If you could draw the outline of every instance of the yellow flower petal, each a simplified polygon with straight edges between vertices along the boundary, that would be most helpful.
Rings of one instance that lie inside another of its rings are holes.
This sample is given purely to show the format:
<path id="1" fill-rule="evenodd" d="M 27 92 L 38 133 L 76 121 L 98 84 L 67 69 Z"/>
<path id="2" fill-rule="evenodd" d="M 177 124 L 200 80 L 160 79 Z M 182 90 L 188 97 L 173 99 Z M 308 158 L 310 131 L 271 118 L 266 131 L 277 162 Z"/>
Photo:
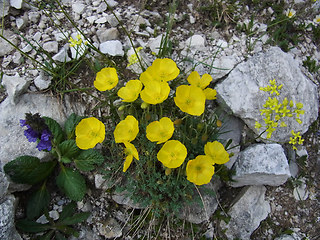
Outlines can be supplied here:
<path id="1" fill-rule="evenodd" d="M 133 160 L 133 156 L 132 155 L 128 155 L 126 158 L 125 163 L 124 161 L 123 172 L 126 172 L 129 167 L 131 164 Z"/>
<path id="2" fill-rule="evenodd" d="M 110 90 L 115 87 L 118 83 L 118 76 L 115 68 L 103 68 L 102 70 L 98 72 L 96 76 L 96 81 L 95 79 L 94 84 L 95 88 L 99 90 L 99 91 L 103 91 Z"/>
<path id="3" fill-rule="evenodd" d="M 187 150 L 185 146 L 180 142 L 176 140 L 168 140 L 162 147 L 159 151 L 157 155 L 157 159 L 166 167 L 171 168 L 176 168 L 182 165 L 187 155 Z"/>
<path id="4" fill-rule="evenodd" d="M 93 117 L 88 118 L 82 119 L 76 127 L 75 132 L 76 138 L 76 142 L 77 146 L 81 149 L 87 149 L 95 147 L 97 143 L 102 143 L 105 138 L 105 126 L 102 122 L 97 119 Z"/>
<path id="5" fill-rule="evenodd" d="M 202 89 L 194 86 L 180 85 L 176 90 L 176 95 L 174 98 L 175 104 L 179 107 L 181 111 L 185 112 L 191 115 L 199 116 L 200 115 L 204 112 L 205 106 L 205 102 L 206 98 L 204 93 L 203 93 Z"/>
<path id="6" fill-rule="evenodd" d="M 197 185 L 201 185 L 206 184 L 210 182 L 214 173 L 214 165 L 213 167 L 211 161 L 210 157 L 203 155 L 199 155 L 193 160 L 188 161 L 186 169 L 187 179 L 189 181 Z"/>
<path id="7" fill-rule="evenodd" d="M 142 85 L 141 81 L 137 80 L 131 80 L 127 82 L 126 86 L 119 89 L 118 93 L 117 93 L 119 97 L 123 99 L 122 101 L 125 102 L 131 102 L 135 101 L 138 98 L 140 91 L 141 93 Z"/>
<path id="8" fill-rule="evenodd" d="M 150 141 L 155 142 L 158 144 L 165 142 L 171 138 L 173 134 L 174 130 L 174 125 L 172 121 L 167 117 L 164 117 L 159 120 L 161 121 L 155 121 L 149 124 L 146 129 L 146 136 Z"/>
<path id="9" fill-rule="evenodd" d="M 197 71 L 193 71 L 188 77 L 187 80 L 191 86 L 192 85 L 198 87 L 202 89 L 204 89 L 209 85 L 212 80 L 212 79 L 211 75 L 207 74 L 204 74 L 202 77 L 202 79 Z"/>
<path id="10" fill-rule="evenodd" d="M 204 89 L 203 91 L 205 95 L 207 100 L 212 100 L 216 99 L 216 95 L 217 93 L 215 89 L 209 88 Z"/>
<path id="11" fill-rule="evenodd" d="M 140 95 L 142 100 L 147 103 L 150 104 L 157 104 L 161 103 L 165 100 L 166 100 L 170 92 L 170 88 L 167 82 L 163 82 L 153 81 L 145 85 L 144 89 L 141 91 Z"/>
<path id="12" fill-rule="evenodd" d="M 139 131 L 138 122 L 132 115 L 129 115 L 123 120 L 119 122 L 114 131 L 114 134 L 115 142 L 118 143 L 130 142 L 134 140 L 137 135 Z"/>
<path id="13" fill-rule="evenodd" d="M 212 160 L 212 164 L 223 164 L 229 161 L 229 155 L 226 151 L 223 145 L 219 142 L 217 141 L 213 141 L 215 142 L 209 142 L 205 144 L 204 150 L 205 154 L 211 158 Z"/>
<path id="14" fill-rule="evenodd" d="M 153 75 L 157 76 L 158 80 L 162 82 L 166 82 L 174 79 L 179 75 L 180 71 L 177 67 L 176 63 L 171 59 L 167 58 L 163 58 L 165 59 L 156 59 L 152 64 L 146 71 L 149 71 L 153 73 Z"/>

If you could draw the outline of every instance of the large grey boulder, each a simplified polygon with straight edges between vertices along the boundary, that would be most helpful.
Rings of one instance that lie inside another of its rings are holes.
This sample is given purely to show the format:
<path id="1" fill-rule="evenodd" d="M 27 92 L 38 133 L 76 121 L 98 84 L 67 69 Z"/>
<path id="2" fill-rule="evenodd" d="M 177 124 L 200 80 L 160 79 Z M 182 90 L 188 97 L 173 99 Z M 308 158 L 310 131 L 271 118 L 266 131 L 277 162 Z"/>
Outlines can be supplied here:
<path id="1" fill-rule="evenodd" d="M 260 224 L 260 222 L 266 218 L 270 212 L 270 204 L 265 200 L 265 196 L 266 188 L 263 186 L 251 186 L 245 188 L 241 191 L 228 212 L 228 214 L 231 218 L 228 224 L 223 221 L 220 222 L 220 226 L 225 232 L 226 238 L 232 240 L 234 239 L 249 240 L 251 235 L 255 229 L 257 229 Z"/>
<path id="2" fill-rule="evenodd" d="M 276 47 L 272 47 L 268 51 L 256 54 L 245 62 L 238 64 L 230 73 L 227 78 L 216 86 L 218 97 L 218 101 L 223 105 L 227 107 L 233 112 L 235 116 L 240 117 L 255 133 L 259 134 L 259 132 L 255 127 L 255 121 L 263 123 L 263 116 L 261 116 L 260 111 L 265 103 L 269 95 L 258 88 L 269 86 L 269 80 L 275 79 L 278 85 L 283 84 L 279 98 L 281 102 L 286 96 L 289 101 L 300 102 L 304 105 L 305 114 L 301 116 L 302 124 L 298 124 L 294 118 L 288 118 L 286 122 L 289 127 L 279 128 L 272 135 L 271 140 L 285 142 L 289 140 L 291 130 L 300 131 L 302 135 L 307 131 L 311 123 L 317 119 L 318 113 L 318 95 L 316 85 L 301 72 L 298 61 L 294 59 L 290 54 L 282 52 L 280 48 Z M 260 129 L 262 132 L 264 129 Z"/>
<path id="3" fill-rule="evenodd" d="M 1 203 L 1 199 L 7 194 L 7 189 L 8 191 L 9 184 L 8 180 L 3 172 L 0 171 L 0 201 Z"/>
<path id="4" fill-rule="evenodd" d="M 21 240 L 20 236 L 17 232 L 15 228 L 14 221 L 15 207 L 14 209 L 15 199 L 13 195 L 9 195 L 4 198 L 4 199 L 0 200 L 0 239 L 7 240 Z"/>
<path id="5" fill-rule="evenodd" d="M 278 186 L 286 182 L 290 175 L 291 177 L 288 163 L 283 148 L 278 144 L 256 144 L 250 146 L 240 153 L 236 162 L 234 166 L 235 174 L 233 177 L 234 182 L 230 183 L 234 187 L 239 187 L 247 185 L 265 185 Z"/>
<path id="6" fill-rule="evenodd" d="M 60 100 L 55 97 L 38 94 L 23 94 L 16 105 L 12 104 L 11 99 L 7 99 L 0 104 L 0 169 L 2 169 L 5 164 L 19 156 L 24 155 L 29 155 L 36 156 L 40 158 L 44 157 L 45 153 L 41 152 L 36 149 L 36 143 L 29 143 L 24 135 L 24 128 L 20 127 L 19 119 L 25 119 L 25 113 L 40 113 L 41 116 L 47 116 L 52 118 L 62 124 L 71 113 L 76 113 L 83 116 L 84 111 L 84 107 L 79 104 L 71 103 L 70 99 L 66 95 L 64 101 Z"/>

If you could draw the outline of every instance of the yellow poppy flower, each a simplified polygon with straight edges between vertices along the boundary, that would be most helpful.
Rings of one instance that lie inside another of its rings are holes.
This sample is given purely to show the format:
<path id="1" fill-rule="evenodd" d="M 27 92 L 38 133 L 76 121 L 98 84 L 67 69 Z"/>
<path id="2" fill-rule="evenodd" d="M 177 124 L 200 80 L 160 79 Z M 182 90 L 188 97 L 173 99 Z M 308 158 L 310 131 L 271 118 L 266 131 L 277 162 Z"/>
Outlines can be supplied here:
<path id="1" fill-rule="evenodd" d="M 217 94 L 216 90 L 208 87 L 209 88 L 204 89 L 203 91 L 205 95 L 207 100 L 212 100 L 216 99 L 216 94 Z"/>
<path id="2" fill-rule="evenodd" d="M 75 132 L 76 138 L 76 142 L 77 146 L 81 149 L 89 149 L 95 147 L 97 143 L 102 143 L 105 138 L 105 125 L 100 121 L 94 117 L 92 117 L 88 118 L 82 119 L 76 127 Z"/>
<path id="3" fill-rule="evenodd" d="M 162 147 L 159 151 L 157 155 L 157 159 L 166 167 L 171 168 L 176 168 L 182 165 L 187 155 L 187 150 L 185 146 L 180 142 L 176 140 L 168 140 Z"/>
<path id="4" fill-rule="evenodd" d="M 179 75 L 180 71 L 177 66 L 175 62 L 172 59 L 166 58 L 162 59 L 155 59 L 151 66 L 147 68 L 146 72 L 150 72 L 152 76 L 156 76 L 156 80 L 163 82 L 166 82 L 174 79 Z"/>
<path id="5" fill-rule="evenodd" d="M 166 100 L 170 92 L 170 88 L 167 82 L 163 82 L 155 81 L 153 80 L 145 85 L 144 89 L 140 92 L 141 99 L 145 102 L 149 104 L 157 104 L 161 103 L 165 100 Z"/>
<path id="6" fill-rule="evenodd" d="M 96 76 L 96 81 L 95 79 L 94 84 L 95 88 L 99 90 L 99 91 L 103 91 L 110 90 L 115 87 L 118 83 L 118 76 L 115 68 L 103 68 L 102 70 L 98 72 Z"/>
<path id="7" fill-rule="evenodd" d="M 202 89 L 204 89 L 209 85 L 212 80 L 212 79 L 211 75 L 207 74 L 204 74 L 201 78 L 197 71 L 193 71 L 188 77 L 187 80 L 191 86 L 192 85 L 198 87 Z"/>
<path id="8" fill-rule="evenodd" d="M 125 151 L 126 157 L 123 168 L 123 172 L 126 172 L 130 165 L 131 165 L 133 158 L 133 157 L 138 160 L 139 160 L 138 152 L 134 145 L 128 142 L 124 142 L 125 147 L 126 147 L 124 151 Z"/>
<path id="9" fill-rule="evenodd" d="M 117 95 L 124 100 L 121 101 L 126 102 L 131 102 L 135 101 L 138 97 L 140 92 L 141 92 L 142 87 L 142 83 L 138 80 L 129 80 L 125 86 L 125 87 L 120 88 L 117 94 L 119 94 Z"/>
<path id="10" fill-rule="evenodd" d="M 204 148 L 204 150 L 205 154 L 211 158 L 212 162 L 212 164 L 223 164 L 229 161 L 229 155 L 226 151 L 224 147 L 220 142 L 216 141 L 212 142 L 207 142 Z"/>
<path id="11" fill-rule="evenodd" d="M 196 87 L 194 86 L 182 85 L 176 88 L 176 97 L 174 97 L 175 104 L 179 107 L 181 111 L 185 112 L 191 115 L 195 115 L 197 116 L 201 115 L 204 111 L 205 107 L 205 103 L 206 97 L 201 88 Z"/>
<path id="12" fill-rule="evenodd" d="M 188 161 L 186 168 L 186 170 L 187 180 L 197 185 L 201 185 L 206 184 L 210 182 L 214 173 L 214 167 L 211 163 L 211 158 L 205 155 L 200 155 L 195 158 L 195 159 Z"/>
<path id="13" fill-rule="evenodd" d="M 146 129 L 146 137 L 152 142 L 157 142 L 157 144 L 159 144 L 165 142 L 171 138 L 173 134 L 174 130 L 174 125 L 172 121 L 167 117 L 164 117 L 159 120 L 161 121 L 155 121 L 149 124 Z"/>
<path id="14" fill-rule="evenodd" d="M 139 131 L 138 122 L 132 115 L 129 115 L 123 120 L 118 123 L 114 131 L 114 134 L 115 142 L 118 143 L 130 142 L 134 140 L 136 137 Z"/>

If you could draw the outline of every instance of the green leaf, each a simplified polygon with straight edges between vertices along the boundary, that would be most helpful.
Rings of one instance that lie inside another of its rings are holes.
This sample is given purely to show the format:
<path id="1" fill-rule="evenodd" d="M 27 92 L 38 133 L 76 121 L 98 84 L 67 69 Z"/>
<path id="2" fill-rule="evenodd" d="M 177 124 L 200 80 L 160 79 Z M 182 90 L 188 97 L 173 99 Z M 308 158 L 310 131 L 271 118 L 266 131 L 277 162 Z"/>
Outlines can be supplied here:
<path id="1" fill-rule="evenodd" d="M 71 163 L 71 159 L 67 157 L 63 156 L 63 158 L 62 156 L 60 160 L 62 161 L 60 162 L 67 163 Z"/>
<path id="2" fill-rule="evenodd" d="M 84 212 L 76 214 L 74 216 L 68 217 L 61 221 L 59 221 L 60 224 L 67 225 L 71 225 L 79 223 L 86 220 L 90 215 L 92 213 L 88 212 Z"/>
<path id="3" fill-rule="evenodd" d="M 51 227 L 49 224 L 41 224 L 34 221 L 29 220 L 25 219 L 21 219 L 23 220 L 18 220 L 16 223 L 16 227 L 20 229 L 25 232 L 36 233 L 46 231 L 52 228 Z"/>
<path id="4" fill-rule="evenodd" d="M 71 139 L 75 138 L 75 129 L 78 124 L 84 117 L 76 115 L 77 114 L 72 113 L 66 121 L 64 127 L 65 131 L 67 135 L 67 139 Z"/>
<path id="5" fill-rule="evenodd" d="M 77 146 L 75 140 L 66 140 L 59 144 L 59 149 L 61 153 L 62 156 L 71 159 L 77 155 L 79 154 L 80 150 Z"/>
<path id="6" fill-rule="evenodd" d="M 26 212 L 28 220 L 29 219 L 33 219 L 39 217 L 47 206 L 49 205 L 50 199 L 50 195 L 45 185 L 45 183 L 40 189 L 32 194 L 28 201 L 27 206 Z"/>
<path id="7" fill-rule="evenodd" d="M 93 149 L 89 149 L 89 150 L 82 151 L 74 160 L 75 163 L 77 168 L 80 170 L 85 171 L 90 171 L 94 169 L 94 165 L 100 165 L 103 163 L 104 159 L 104 158 L 99 151 Z"/>
<path id="8" fill-rule="evenodd" d="M 47 233 L 43 235 L 38 238 L 40 240 L 51 240 L 53 235 L 54 235 L 55 231 L 53 230 L 52 230 Z"/>
<path id="9" fill-rule="evenodd" d="M 55 234 L 56 240 L 67 240 L 67 238 L 66 238 L 59 232 L 55 232 Z"/>
<path id="10" fill-rule="evenodd" d="M 32 185 L 36 183 L 40 182 L 49 176 L 53 170 L 57 162 L 55 161 L 44 162 L 40 162 L 39 158 L 31 156 L 21 156 L 6 164 L 4 168 L 5 173 L 9 175 L 12 180 L 17 183 L 30 184 Z"/>
<path id="11" fill-rule="evenodd" d="M 72 200 L 77 201 L 81 201 L 83 198 L 86 192 L 86 187 L 85 180 L 81 174 L 76 170 L 73 170 L 69 168 L 65 167 L 63 167 L 60 172 L 56 180 L 56 182 L 58 186 L 61 190 L 63 192 Z"/>
<path id="12" fill-rule="evenodd" d="M 68 204 L 69 205 L 64 206 L 62 212 L 60 214 L 59 221 L 63 220 L 68 217 L 72 216 L 75 212 L 77 208 L 76 208 L 77 206 L 75 202 L 72 202 Z"/>
<path id="13" fill-rule="evenodd" d="M 54 144 L 57 145 L 63 141 L 64 137 L 64 133 L 60 125 L 54 119 L 47 117 L 43 117 L 44 120 L 45 118 L 45 123 L 46 123 L 50 130 L 53 135 L 54 139 L 53 140 Z"/>

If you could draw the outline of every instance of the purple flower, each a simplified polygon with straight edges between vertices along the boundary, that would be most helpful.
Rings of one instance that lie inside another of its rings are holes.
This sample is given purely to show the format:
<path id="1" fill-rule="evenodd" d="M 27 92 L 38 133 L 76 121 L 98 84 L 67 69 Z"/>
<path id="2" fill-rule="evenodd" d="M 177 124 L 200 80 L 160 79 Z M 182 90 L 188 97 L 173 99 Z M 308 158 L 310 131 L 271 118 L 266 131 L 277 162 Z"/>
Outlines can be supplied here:
<path id="1" fill-rule="evenodd" d="M 26 120 L 22 119 L 20 121 L 20 126 L 23 127 L 27 127 L 27 128 L 24 132 L 24 134 L 30 143 L 31 142 L 37 142 L 38 140 L 38 143 L 36 147 L 39 151 L 46 150 L 50 151 L 52 149 L 51 138 L 52 140 L 52 135 L 48 127 L 45 123 L 44 119 L 40 117 L 38 113 L 33 115 L 27 112 L 26 116 Z"/>
<path id="2" fill-rule="evenodd" d="M 29 142 L 36 142 L 39 137 L 39 134 L 33 130 L 30 126 L 26 125 L 28 129 L 24 131 L 24 135 L 25 135 Z"/>

